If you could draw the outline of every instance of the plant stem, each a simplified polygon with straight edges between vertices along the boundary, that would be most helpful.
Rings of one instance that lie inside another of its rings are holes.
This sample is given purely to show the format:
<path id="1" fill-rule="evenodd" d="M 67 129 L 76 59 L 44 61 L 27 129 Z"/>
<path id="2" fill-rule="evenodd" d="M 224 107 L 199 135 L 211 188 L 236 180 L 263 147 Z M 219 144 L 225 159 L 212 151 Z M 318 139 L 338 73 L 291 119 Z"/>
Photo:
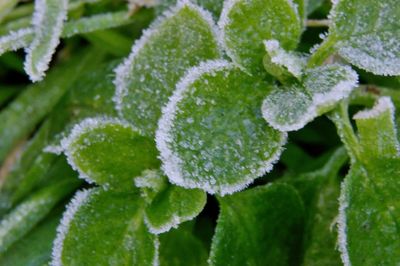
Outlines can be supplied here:
<path id="1" fill-rule="evenodd" d="M 306 26 L 309 27 L 329 27 L 330 23 L 330 20 L 326 19 L 319 20 L 309 19 L 306 22 Z"/>
<path id="2" fill-rule="evenodd" d="M 335 46 L 336 42 L 336 39 L 332 36 L 331 35 L 326 39 L 325 39 L 322 43 L 317 49 L 311 56 L 308 62 L 307 67 L 311 68 L 316 67 L 322 65 L 329 56 L 333 54 L 336 50 Z"/>

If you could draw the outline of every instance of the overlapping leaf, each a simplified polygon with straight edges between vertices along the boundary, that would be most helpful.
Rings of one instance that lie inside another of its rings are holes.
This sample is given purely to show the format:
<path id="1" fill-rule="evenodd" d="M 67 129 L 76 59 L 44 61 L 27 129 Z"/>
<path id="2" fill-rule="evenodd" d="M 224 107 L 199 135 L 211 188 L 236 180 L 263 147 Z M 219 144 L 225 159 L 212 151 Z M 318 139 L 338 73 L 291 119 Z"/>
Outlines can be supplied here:
<path id="1" fill-rule="evenodd" d="M 188 1 L 179 1 L 177 6 L 172 10 L 167 12 L 164 18 L 155 23 L 141 38 L 133 47 L 130 56 L 116 70 L 116 92 L 115 99 L 118 109 L 123 117 L 142 130 L 144 134 L 153 136 L 161 113 L 161 109 L 166 103 L 175 88 L 175 84 L 187 69 L 207 59 L 215 59 L 220 57 L 214 26 L 211 15 Z"/>
<path id="2" fill-rule="evenodd" d="M 251 73 L 264 73 L 262 60 L 265 53 L 263 45 L 263 40 L 275 39 L 279 41 L 285 49 L 295 49 L 302 30 L 301 21 L 298 8 L 292 1 L 284 0 L 231 0 L 225 1 L 220 20 L 219 25 L 222 31 L 221 40 L 227 53 L 234 63 Z"/>
<path id="3" fill-rule="evenodd" d="M 156 140 L 163 164 L 163 169 L 171 182 L 187 188 L 201 188 L 210 193 L 229 194 L 241 189 L 272 168 L 272 165 L 280 155 L 281 149 L 286 139 L 286 135 L 269 127 L 261 117 L 260 107 L 268 83 L 246 74 L 226 61 L 211 61 L 194 68 L 181 80 L 168 104 L 163 110 L 156 136 Z"/>

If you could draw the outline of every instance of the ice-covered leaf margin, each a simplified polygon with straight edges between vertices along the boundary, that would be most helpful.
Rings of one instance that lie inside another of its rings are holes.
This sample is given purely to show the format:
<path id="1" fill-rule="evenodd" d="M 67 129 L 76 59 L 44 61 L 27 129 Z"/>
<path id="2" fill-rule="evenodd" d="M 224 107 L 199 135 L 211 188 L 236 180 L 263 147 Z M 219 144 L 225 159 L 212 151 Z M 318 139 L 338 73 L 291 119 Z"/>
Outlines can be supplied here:
<path id="1" fill-rule="evenodd" d="M 268 159 L 258 164 L 256 169 L 252 169 L 251 174 L 244 176 L 240 176 L 238 180 L 232 184 L 225 184 L 221 187 L 211 184 L 206 180 L 203 182 L 198 182 L 185 178 L 181 166 L 183 162 L 182 158 L 170 147 L 173 140 L 172 135 L 173 126 L 176 115 L 180 112 L 177 108 L 178 103 L 182 101 L 191 85 L 203 75 L 216 73 L 220 71 L 240 70 L 230 62 L 223 60 L 213 60 L 204 62 L 199 65 L 188 70 L 186 74 L 182 78 L 177 85 L 173 95 L 170 98 L 168 103 L 162 110 L 163 114 L 159 121 L 156 133 L 156 141 L 157 147 L 160 152 L 160 158 L 162 161 L 162 168 L 164 172 L 168 177 L 171 183 L 188 188 L 200 188 L 212 194 L 217 193 L 221 195 L 230 194 L 243 189 L 252 182 L 256 178 L 264 174 L 272 169 L 274 163 L 279 159 L 283 146 L 286 142 L 287 136 L 286 132 L 280 132 L 280 137 L 279 144 L 276 143 L 279 147 L 272 153 Z"/>
<path id="2" fill-rule="evenodd" d="M 34 14 L 32 19 L 32 23 L 35 34 L 33 40 L 26 50 L 27 55 L 24 64 L 24 68 L 33 82 L 42 80 L 48 67 L 55 50 L 59 43 L 64 23 L 67 18 L 68 0 L 36 0 Z"/>

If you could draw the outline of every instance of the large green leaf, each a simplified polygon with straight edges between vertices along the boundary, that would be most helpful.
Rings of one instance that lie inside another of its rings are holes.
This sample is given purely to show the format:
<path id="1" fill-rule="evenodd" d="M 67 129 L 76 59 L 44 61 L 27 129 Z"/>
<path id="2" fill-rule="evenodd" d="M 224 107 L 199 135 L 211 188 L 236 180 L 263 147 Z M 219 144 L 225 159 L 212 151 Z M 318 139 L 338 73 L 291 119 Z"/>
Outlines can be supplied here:
<path id="1" fill-rule="evenodd" d="M 32 81 L 38 81 L 42 80 L 57 46 L 62 32 L 64 21 L 66 20 L 67 14 L 68 0 L 39 0 L 35 2 L 35 9 L 32 21 L 34 32 L 35 33 L 32 41 L 27 49 L 27 55 L 24 67 L 29 76 Z"/>
<path id="2" fill-rule="evenodd" d="M 111 190 L 107 191 L 100 188 L 81 191 L 77 193 L 75 197 L 69 205 L 57 230 L 58 232 L 53 248 L 53 256 L 52 265 L 113 265 L 117 266 L 128 265 L 155 265 L 158 260 L 157 254 L 158 244 L 157 236 L 153 235 L 148 232 L 143 220 L 144 201 L 142 200 L 137 192 L 118 192 Z"/>
<path id="3" fill-rule="evenodd" d="M 221 35 L 222 42 L 227 53 L 234 63 L 247 71 L 251 73 L 263 73 L 263 64 L 262 60 L 265 53 L 263 45 L 263 40 L 275 39 L 279 41 L 285 49 L 295 49 L 302 30 L 301 21 L 297 7 L 292 1 L 286 0 L 230 0 L 224 2 L 224 7 L 221 14 L 219 25 L 222 30 Z"/>
<path id="4" fill-rule="evenodd" d="M 167 183 L 167 178 L 163 175 L 161 171 L 151 170 L 153 171 L 145 171 L 143 176 L 135 178 L 135 184 L 143 189 L 150 190 L 152 194 L 150 198 L 148 196 L 149 204 L 146 208 L 145 222 L 151 232 L 157 234 L 169 231 L 172 227 L 176 227 L 181 223 L 195 218 L 203 209 L 206 203 L 206 194 L 204 191 L 197 189 L 187 189 Z M 161 182 L 164 185 L 158 186 Z"/>
<path id="5" fill-rule="evenodd" d="M 261 176 L 272 168 L 272 164 L 279 158 L 283 145 L 286 140 L 286 134 L 273 129 L 263 121 L 259 107 L 265 94 L 268 83 L 246 74 L 226 61 L 213 61 L 203 63 L 189 71 L 177 86 L 177 88 L 163 112 L 156 135 L 156 140 L 163 164 L 163 169 L 172 183 L 189 188 L 201 188 L 210 193 L 229 194 L 244 188 L 256 178 Z"/>
<path id="6" fill-rule="evenodd" d="M 183 226 L 182 226 L 177 229 L 174 229 L 166 233 L 160 235 L 160 249 L 159 253 L 160 266 L 206 266 L 207 264 L 208 253 L 202 242 L 189 230 Z"/>
<path id="7" fill-rule="evenodd" d="M 356 114 L 355 118 L 359 131 L 359 143 L 358 150 L 351 169 L 342 186 L 340 199 L 339 220 L 339 245 L 344 265 L 397 265 L 400 259 L 400 227 L 400 162 L 399 145 L 395 128 L 394 115 L 394 108 L 389 98 L 381 98 L 373 109 Z"/>
<path id="8" fill-rule="evenodd" d="M 304 72 L 302 82 L 296 82 L 280 87 L 274 87 L 263 102 L 262 109 L 263 116 L 270 125 L 275 128 L 282 131 L 289 131 L 301 129 L 304 126 L 318 116 L 332 109 L 339 100 L 346 98 L 357 84 L 357 75 L 350 67 L 332 64 L 325 66 L 309 69 Z"/>
<path id="9" fill-rule="evenodd" d="M 379 75 L 400 75 L 400 20 L 398 19 L 400 15 L 400 6 L 398 0 L 374 1 L 376 0 L 337 0 L 334 5 L 331 14 L 331 24 L 329 36 L 321 47 L 321 51 L 330 50 L 332 46 L 338 51 L 340 55 L 350 62 L 358 67 Z"/>
<path id="10" fill-rule="evenodd" d="M 208 59 L 215 59 L 220 57 L 220 52 L 218 46 L 213 22 L 210 14 L 187 1 L 179 1 L 178 5 L 171 11 L 167 12 L 164 18 L 157 22 L 146 31 L 140 40 L 136 42 L 129 57 L 116 70 L 116 91 L 115 100 L 119 111 L 124 118 L 133 123 L 134 126 L 142 130 L 144 134 L 153 136 L 159 119 L 161 115 L 161 109 L 166 103 L 175 88 L 176 83 L 188 68 Z"/>
<path id="11" fill-rule="evenodd" d="M 216 229 L 211 248 L 211 252 L 209 260 L 211 265 L 272 265 L 276 266 L 283 265 L 299 265 L 300 253 L 299 245 L 301 245 L 303 229 L 304 229 L 304 208 L 302 204 L 301 199 L 297 193 L 291 186 L 282 184 L 274 184 L 252 189 L 219 199 L 221 211 L 218 220 Z"/>
<path id="12" fill-rule="evenodd" d="M 144 170 L 158 167 L 157 151 L 153 140 L 147 137 L 142 136 L 137 130 L 128 124 L 117 120 L 109 119 L 101 119 L 87 118 L 75 126 L 68 137 L 62 140 L 61 144 L 71 166 L 80 173 L 80 177 L 91 183 L 95 183 L 116 189 L 133 189 L 133 178 L 138 175 Z"/>

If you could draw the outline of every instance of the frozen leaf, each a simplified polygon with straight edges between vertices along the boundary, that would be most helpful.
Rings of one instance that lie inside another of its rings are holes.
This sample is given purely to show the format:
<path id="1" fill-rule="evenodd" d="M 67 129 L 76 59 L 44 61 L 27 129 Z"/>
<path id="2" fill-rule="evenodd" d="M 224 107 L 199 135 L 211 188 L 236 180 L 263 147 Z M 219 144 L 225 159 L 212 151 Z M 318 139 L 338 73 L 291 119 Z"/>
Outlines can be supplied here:
<path id="1" fill-rule="evenodd" d="M 194 66 L 205 60 L 219 58 L 220 53 L 216 38 L 215 27 L 210 14 L 187 1 L 180 1 L 176 7 L 165 14 L 163 18 L 152 25 L 135 44 L 129 57 L 116 70 L 116 77 L 115 81 L 116 89 L 115 101 L 121 116 L 131 122 L 145 134 L 153 137 L 158 121 L 161 115 L 161 108 L 165 104 L 175 88 L 176 83 L 189 67 Z"/>
<path id="2" fill-rule="evenodd" d="M 394 115 L 395 111 L 393 103 L 389 97 L 381 97 L 373 109 L 358 112 L 354 117 L 357 125 L 360 142 L 362 149 L 362 153 L 372 158 L 389 158 L 398 157 L 400 153 L 399 143 L 397 137 L 396 123 L 395 122 Z"/>
<path id="3" fill-rule="evenodd" d="M 268 40 L 263 42 L 267 53 L 264 57 L 264 68 L 272 75 L 278 78 L 282 76 L 286 76 L 290 77 L 293 76 L 300 80 L 304 68 L 306 64 L 306 57 L 300 55 L 293 52 L 287 51 L 283 49 L 280 45 L 278 41 L 274 40 Z"/>
<path id="4" fill-rule="evenodd" d="M 146 208 L 145 222 L 151 233 L 158 234 L 169 231 L 172 227 L 176 228 L 181 223 L 193 219 L 201 212 L 205 205 L 206 201 L 206 194 L 204 191 L 197 189 L 187 189 L 167 183 L 162 188 L 156 183 L 161 183 L 162 181 L 155 182 L 155 175 L 157 175 L 158 179 L 162 179 L 166 180 L 166 177 L 162 175 L 161 171 L 153 171 L 152 175 L 147 173 L 146 177 L 148 177 L 150 182 L 149 186 L 155 187 L 155 194 L 151 202 Z"/>
<path id="5" fill-rule="evenodd" d="M 151 139 L 143 136 L 135 129 L 127 123 L 112 119 L 88 118 L 75 126 L 68 137 L 62 140 L 61 145 L 72 167 L 80 173 L 80 177 L 91 183 L 96 183 L 100 185 L 110 186 L 117 189 L 133 189 L 133 178 L 146 169 L 159 167 L 159 163 L 154 143 Z"/>
<path id="6" fill-rule="evenodd" d="M 0 253 L 5 252 L 11 245 L 22 237 L 28 232 L 42 219 L 51 211 L 56 204 L 80 185 L 80 182 L 68 180 L 70 181 L 60 182 L 54 185 L 45 188 L 34 194 L 21 203 L 17 207 L 1 220 L 0 227 Z"/>
<path id="7" fill-rule="evenodd" d="M 5 253 L 0 255 L 0 265 L 7 266 L 27 265 L 30 266 L 41 266 L 48 265 L 44 263 L 49 262 L 51 257 L 52 243 L 56 235 L 56 229 L 61 217 L 61 207 L 54 214 L 47 216 L 45 220 L 39 224 L 22 239 L 10 247 Z"/>
<path id="8" fill-rule="evenodd" d="M 27 51 L 26 60 L 24 64 L 24 68 L 33 82 L 42 80 L 48 67 L 55 50 L 59 43 L 59 39 L 62 32 L 64 22 L 67 17 L 67 12 L 68 0 L 37 0 L 35 3 L 35 9 L 32 22 L 35 34 L 32 42 L 26 50 Z"/>
<path id="9" fill-rule="evenodd" d="M 274 184 L 255 188 L 229 196 L 224 197 L 219 199 L 220 207 L 220 213 L 212 243 L 209 261 L 210 265 L 231 265 L 299 265 L 300 253 L 299 246 L 302 240 L 301 236 L 304 228 L 304 208 L 302 204 L 301 199 L 297 193 L 291 186 L 282 184 Z"/>
<path id="10" fill-rule="evenodd" d="M 0 55 L 8 51 L 14 51 L 24 47 L 28 46 L 32 39 L 33 31 L 33 29 L 29 28 L 24 28 L 19 30 L 10 32 L 9 34 L 4 36 L 0 37 Z"/>
<path id="11" fill-rule="evenodd" d="M 265 54 L 265 49 L 263 46 L 263 41 L 273 39 L 278 40 L 284 49 L 295 49 L 302 30 L 301 21 L 297 7 L 291 0 L 230 0 L 225 2 L 223 10 L 220 18 L 219 25 L 222 30 L 221 35 L 221 41 L 228 55 L 233 61 L 238 66 L 250 73 L 263 73 L 263 57 Z"/>
<path id="12" fill-rule="evenodd" d="M 301 84 L 299 81 L 289 85 L 285 85 L 281 88 L 277 87 L 273 88 L 263 103 L 262 108 L 262 112 L 264 117 L 271 126 L 282 131 L 290 131 L 300 129 L 316 117 L 330 110 L 340 100 L 347 97 L 358 82 L 357 74 L 349 67 L 333 64 L 306 70 Z"/>
<path id="13" fill-rule="evenodd" d="M 358 130 L 360 151 L 353 163 L 350 171 L 342 185 L 340 203 L 338 228 L 339 232 L 339 246 L 342 256 L 343 264 L 348 265 L 395 265 L 399 262 L 400 254 L 399 224 L 400 220 L 400 165 L 399 146 L 395 126 L 393 105 L 389 98 L 382 97 L 371 110 L 359 112 L 355 117 Z"/>
<path id="14" fill-rule="evenodd" d="M 330 34 L 329 39 L 337 41 L 336 45 L 340 55 L 350 62 L 358 67 L 379 75 L 400 75 L 400 5 L 398 0 L 374 1 L 376 0 L 340 0 L 335 2 L 331 15 L 332 24 L 330 28 Z"/>
<path id="15" fill-rule="evenodd" d="M 220 60 L 205 62 L 190 70 L 177 85 L 177 89 L 164 109 L 156 135 L 156 140 L 163 165 L 163 169 L 172 183 L 188 188 L 200 188 L 210 193 L 229 194 L 244 188 L 256 178 L 271 170 L 273 163 L 280 157 L 282 146 L 286 140 L 286 134 L 273 129 L 262 119 L 259 107 L 265 94 L 265 89 L 268 83 L 246 74 L 228 62 Z"/>
<path id="16" fill-rule="evenodd" d="M 160 240 L 159 257 L 160 262 L 160 266 L 207 266 L 207 261 L 208 253 L 205 247 L 201 241 L 189 230 L 182 226 L 177 229 L 174 229 L 166 233 L 159 236 Z"/>
<path id="17" fill-rule="evenodd" d="M 118 192 L 111 190 L 104 190 L 101 188 L 95 188 L 90 190 L 86 190 L 78 192 L 67 208 L 57 230 L 57 237 L 53 245 L 52 266 L 70 265 L 157 265 L 158 259 L 158 240 L 156 236 L 149 233 L 143 221 L 143 214 L 144 202 L 136 192 Z"/>

